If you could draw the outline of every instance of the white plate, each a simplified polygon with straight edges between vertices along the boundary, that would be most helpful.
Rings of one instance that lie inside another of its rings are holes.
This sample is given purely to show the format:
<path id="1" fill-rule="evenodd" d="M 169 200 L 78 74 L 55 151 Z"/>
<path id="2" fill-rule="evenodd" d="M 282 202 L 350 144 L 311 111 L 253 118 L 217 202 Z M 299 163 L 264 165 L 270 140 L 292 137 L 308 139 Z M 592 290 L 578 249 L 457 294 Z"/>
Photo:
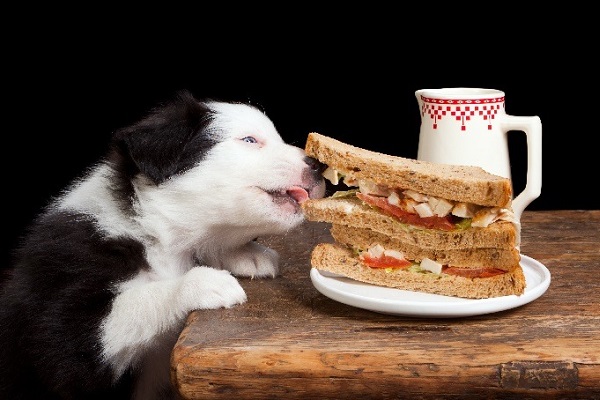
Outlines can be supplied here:
<path id="1" fill-rule="evenodd" d="M 337 275 L 319 271 L 311 267 L 310 277 L 315 288 L 324 295 L 339 302 L 352 306 L 386 314 L 419 317 L 435 317 L 444 318 L 474 316 L 502 311 L 518 307 L 533 301 L 540 297 L 548 289 L 551 279 L 550 272 L 544 265 L 532 258 L 522 255 L 521 262 L 527 285 L 524 293 L 520 296 L 513 295 L 484 299 L 468 299 L 388 288 L 360 282 Z"/>

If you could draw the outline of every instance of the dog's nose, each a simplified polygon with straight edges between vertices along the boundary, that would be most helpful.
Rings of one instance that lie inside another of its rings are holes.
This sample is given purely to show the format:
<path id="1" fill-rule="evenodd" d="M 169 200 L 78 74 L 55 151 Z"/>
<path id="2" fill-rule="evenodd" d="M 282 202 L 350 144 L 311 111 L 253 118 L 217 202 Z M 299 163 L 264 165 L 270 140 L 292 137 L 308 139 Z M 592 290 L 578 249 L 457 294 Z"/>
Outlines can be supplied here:
<path id="1" fill-rule="evenodd" d="M 324 172 L 327 167 L 327 166 L 316 159 L 308 156 L 304 157 L 304 162 L 308 165 L 310 169 L 316 173 L 320 174 Z"/>

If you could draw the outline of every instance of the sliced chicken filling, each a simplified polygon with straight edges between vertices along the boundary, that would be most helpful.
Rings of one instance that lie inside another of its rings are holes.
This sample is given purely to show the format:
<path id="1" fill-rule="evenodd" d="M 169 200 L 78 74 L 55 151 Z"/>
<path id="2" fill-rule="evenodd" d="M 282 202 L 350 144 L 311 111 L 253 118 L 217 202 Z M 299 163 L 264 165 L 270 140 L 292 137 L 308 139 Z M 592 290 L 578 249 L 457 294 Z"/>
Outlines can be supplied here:
<path id="1" fill-rule="evenodd" d="M 324 178 L 328 179 L 332 184 L 337 185 L 342 181 L 347 187 L 357 187 L 360 193 L 364 195 L 385 198 L 388 204 L 398 208 L 405 212 L 418 215 L 420 218 L 445 217 L 452 215 L 456 217 L 471 219 L 471 226 L 484 228 L 497 221 L 503 220 L 519 224 L 512 210 L 496 207 L 486 207 L 464 202 L 459 202 L 443 199 L 409 190 L 393 189 L 364 180 L 353 179 L 350 172 L 346 174 L 329 167 L 323 173 Z"/>
<path id="2" fill-rule="evenodd" d="M 501 275 L 508 272 L 497 268 L 490 267 L 470 268 L 466 268 L 444 265 L 428 258 L 425 258 L 419 262 L 408 260 L 401 251 L 386 249 L 381 244 L 374 244 L 369 249 L 362 251 L 358 250 L 360 261 L 365 265 L 371 268 L 380 268 L 392 271 L 395 269 L 403 269 L 419 273 L 428 273 L 453 275 L 468 278 L 483 278 Z"/>

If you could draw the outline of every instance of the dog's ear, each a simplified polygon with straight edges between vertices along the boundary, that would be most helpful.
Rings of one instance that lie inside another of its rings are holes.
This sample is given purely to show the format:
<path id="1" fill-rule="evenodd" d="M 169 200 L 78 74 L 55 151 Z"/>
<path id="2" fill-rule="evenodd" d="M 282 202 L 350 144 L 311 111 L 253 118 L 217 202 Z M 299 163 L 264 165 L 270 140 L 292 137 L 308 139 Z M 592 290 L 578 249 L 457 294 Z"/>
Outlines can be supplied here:
<path id="1" fill-rule="evenodd" d="M 205 102 L 200 102 L 188 91 L 179 91 L 174 99 L 153 109 L 148 116 L 135 124 L 115 132 L 113 139 L 113 148 L 120 161 L 120 166 L 130 179 L 140 172 L 157 184 L 175 175 L 191 168 L 201 160 L 204 155 L 217 142 L 206 132 L 206 128 L 213 118 L 213 113 L 207 106 Z"/>

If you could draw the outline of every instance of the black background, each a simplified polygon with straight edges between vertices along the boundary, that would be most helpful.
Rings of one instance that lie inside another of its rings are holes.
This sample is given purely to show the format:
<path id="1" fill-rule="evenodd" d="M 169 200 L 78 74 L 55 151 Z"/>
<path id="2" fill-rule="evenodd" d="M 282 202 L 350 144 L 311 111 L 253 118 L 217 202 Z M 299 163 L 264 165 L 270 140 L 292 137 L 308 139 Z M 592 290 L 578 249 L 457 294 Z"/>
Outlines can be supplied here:
<path id="1" fill-rule="evenodd" d="M 3 264 L 28 223 L 55 194 L 104 154 L 111 132 L 138 120 L 152 107 L 172 97 L 178 89 L 189 89 L 197 98 L 210 97 L 225 100 L 249 102 L 265 110 L 285 140 L 302 148 L 308 132 L 315 131 L 368 149 L 415 159 L 420 120 L 415 93 L 417 89 L 456 86 L 493 88 L 505 91 L 507 114 L 540 117 L 543 125 L 543 182 L 541 195 L 527 210 L 600 208 L 596 195 L 598 178 L 598 101 L 592 98 L 598 82 L 592 55 L 575 49 L 547 32 L 529 32 L 510 42 L 497 39 L 486 44 L 452 47 L 426 41 L 418 31 L 399 37 L 392 30 L 366 36 L 359 30 L 347 36 L 334 34 L 324 37 L 318 30 L 305 28 L 297 38 L 279 37 L 275 29 L 266 41 L 264 35 L 237 36 L 229 43 L 217 44 L 211 31 L 171 39 L 142 32 L 131 37 L 108 40 L 102 35 L 85 35 L 78 30 L 37 29 L 31 39 L 7 45 L 4 55 L 4 124 L 2 168 L 4 223 Z M 526 161 L 524 134 L 517 132 L 509 134 L 514 184 L 516 193 L 524 186 Z"/>

